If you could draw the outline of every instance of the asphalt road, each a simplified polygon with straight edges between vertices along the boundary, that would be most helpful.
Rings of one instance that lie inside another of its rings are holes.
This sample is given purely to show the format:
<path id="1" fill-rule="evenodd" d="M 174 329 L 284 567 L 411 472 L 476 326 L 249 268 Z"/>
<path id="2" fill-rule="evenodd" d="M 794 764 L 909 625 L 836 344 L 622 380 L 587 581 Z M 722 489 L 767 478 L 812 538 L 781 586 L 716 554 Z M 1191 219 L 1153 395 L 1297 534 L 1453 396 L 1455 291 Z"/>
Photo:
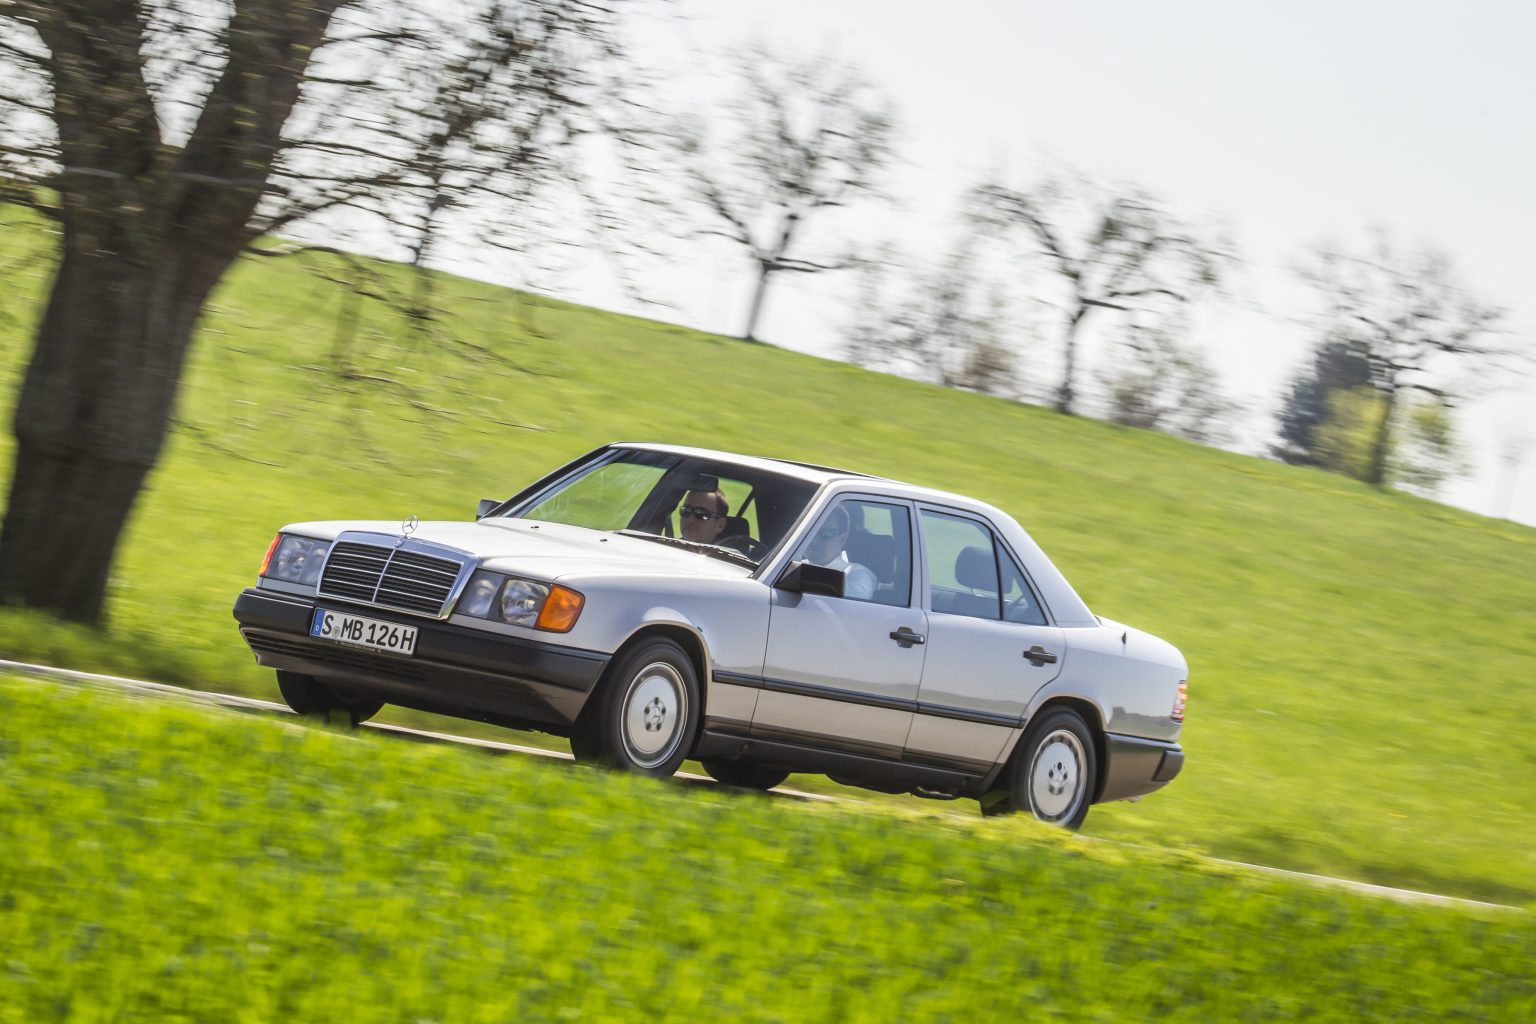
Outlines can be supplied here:
<path id="1" fill-rule="evenodd" d="M 0 672 L 157 699 L 177 700 L 255 713 L 293 715 L 288 706 L 263 700 L 190 689 L 141 680 L 0 660 Z M 1521 908 L 1360 882 L 1216 858 L 1206 858 L 1211 863 L 1301 881 L 1308 884 L 1343 888 L 1368 895 L 1410 903 L 1427 903 L 1524 912 Z M 572 761 L 568 753 L 508 743 L 413 729 L 384 723 L 368 723 L 361 727 L 415 741 L 448 743 L 479 748 L 493 754 L 527 756 Z M 770 792 L 781 799 L 842 803 L 851 799 L 804 792 L 781 786 Z M 702 775 L 680 772 L 677 777 L 691 784 L 718 785 L 714 780 Z M 1113 842 L 1081 836 L 1086 841 Z"/>

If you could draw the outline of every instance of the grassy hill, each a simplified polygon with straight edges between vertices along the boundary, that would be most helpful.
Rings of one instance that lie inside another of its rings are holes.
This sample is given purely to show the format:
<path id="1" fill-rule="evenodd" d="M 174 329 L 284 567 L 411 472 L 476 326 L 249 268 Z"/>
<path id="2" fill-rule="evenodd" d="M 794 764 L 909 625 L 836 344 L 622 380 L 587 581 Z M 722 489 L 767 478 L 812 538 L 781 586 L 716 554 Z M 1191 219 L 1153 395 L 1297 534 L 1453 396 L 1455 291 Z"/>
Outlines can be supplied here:
<path id="1" fill-rule="evenodd" d="M 1174 786 L 1137 804 L 1095 808 L 1088 833 L 1502 902 L 1536 902 L 1536 728 L 1536 532 L 1340 479 L 1035 408 L 864 372 L 845 365 L 443 277 L 439 285 L 455 338 L 429 337 L 367 308 L 349 341 L 341 296 L 292 261 L 245 264 L 218 293 L 190 365 L 176 434 L 132 520 L 111 586 L 111 630 L 97 635 L 13 611 L 0 613 L 0 655 L 272 697 L 270 674 L 253 666 L 228 613 L 277 526 L 297 519 L 405 516 L 470 518 L 478 497 L 501 497 L 568 458 L 612 439 L 652 439 L 838 464 L 973 494 L 1012 511 L 1033 533 L 1097 612 L 1150 630 L 1181 646 L 1191 664 L 1187 770 Z M 26 255 L 45 241 L 12 212 L 0 227 L 0 270 L 10 286 L 0 309 L 0 412 L 9 409 L 47 267 Z M 10 437 L 0 438 L 0 483 L 7 478 Z"/>
<path id="2" fill-rule="evenodd" d="M 925 804 L 905 814 L 858 805 L 812 806 L 717 789 L 667 785 L 561 765 L 343 733 L 220 710 L 135 700 L 0 678 L 0 1013 L 0 1020 L 372 1021 L 712 1020 L 877 1022 L 1042 1019 L 1086 1020 L 1527 1021 L 1536 1010 L 1536 932 L 1527 913 L 1407 905 L 1213 868 L 1182 857 L 1089 844 L 1020 819 L 957 818 Z"/>

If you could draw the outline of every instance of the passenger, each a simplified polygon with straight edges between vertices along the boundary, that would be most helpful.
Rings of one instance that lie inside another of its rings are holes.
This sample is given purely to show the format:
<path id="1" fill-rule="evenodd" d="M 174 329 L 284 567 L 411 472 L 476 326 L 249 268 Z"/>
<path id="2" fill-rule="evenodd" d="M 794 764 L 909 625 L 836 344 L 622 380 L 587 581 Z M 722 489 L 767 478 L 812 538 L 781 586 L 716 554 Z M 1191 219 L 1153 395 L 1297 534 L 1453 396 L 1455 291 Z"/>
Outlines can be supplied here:
<path id="1" fill-rule="evenodd" d="M 689 541 L 710 544 L 716 543 L 726 524 L 729 507 L 724 495 L 718 490 L 710 491 L 691 491 L 687 492 L 678 511 L 682 538 Z"/>
<path id="2" fill-rule="evenodd" d="M 839 503 L 832 511 L 809 542 L 805 552 L 807 560 L 829 568 L 845 570 L 844 597 L 862 600 L 873 600 L 878 582 L 874 572 L 859 563 L 851 562 L 843 549 L 851 530 L 851 519 L 845 506 Z"/>

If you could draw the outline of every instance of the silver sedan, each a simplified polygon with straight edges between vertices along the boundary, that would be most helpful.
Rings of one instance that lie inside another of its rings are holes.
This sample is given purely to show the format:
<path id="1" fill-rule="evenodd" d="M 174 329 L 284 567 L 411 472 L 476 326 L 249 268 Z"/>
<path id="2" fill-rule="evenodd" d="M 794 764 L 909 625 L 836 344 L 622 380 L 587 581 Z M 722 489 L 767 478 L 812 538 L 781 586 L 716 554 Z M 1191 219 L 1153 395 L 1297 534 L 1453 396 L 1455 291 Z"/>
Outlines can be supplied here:
<path id="1" fill-rule="evenodd" d="M 1081 824 L 1091 803 L 1135 797 L 1158 789 L 1179 774 L 1187 666 L 1177 649 L 1152 635 L 1095 616 L 1019 523 L 994 507 L 966 497 L 848 471 L 692 448 L 629 443 L 606 445 L 503 500 L 483 500 L 474 522 L 305 522 L 283 527 L 266 554 L 257 584 L 241 593 L 234 608 L 242 635 L 295 710 L 365 719 L 388 703 L 568 736 L 577 759 L 644 774 L 671 775 L 690 756 L 725 784 L 770 789 L 793 772 L 823 773 L 848 785 L 941 798 L 972 797 L 989 813 L 1017 810 L 1072 828 Z"/>

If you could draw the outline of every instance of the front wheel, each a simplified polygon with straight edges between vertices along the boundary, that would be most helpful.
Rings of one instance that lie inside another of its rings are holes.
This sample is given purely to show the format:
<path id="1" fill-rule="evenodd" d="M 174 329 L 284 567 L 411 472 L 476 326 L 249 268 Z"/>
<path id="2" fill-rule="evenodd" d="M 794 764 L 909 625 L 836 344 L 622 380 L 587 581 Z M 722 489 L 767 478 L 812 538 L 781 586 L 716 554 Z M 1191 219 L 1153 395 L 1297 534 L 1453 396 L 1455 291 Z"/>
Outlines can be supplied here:
<path id="1" fill-rule="evenodd" d="M 297 713 L 334 719 L 339 718 L 354 726 L 363 723 L 378 713 L 383 708 L 383 702 L 369 699 L 352 692 L 331 687 L 308 675 L 280 670 L 276 674 L 280 693 L 290 708 Z"/>
<path id="2" fill-rule="evenodd" d="M 572 738 L 572 751 L 577 760 L 644 775 L 662 777 L 674 774 L 689 752 L 697 735 L 702 709 L 697 674 L 687 654 L 672 640 L 658 638 L 644 641 L 622 655 L 611 668 Z"/>
<path id="3" fill-rule="evenodd" d="M 1079 829 L 1085 819 L 1092 801 L 1097 778 L 1096 752 L 1091 731 L 1080 715 L 1074 711 L 1062 709 L 1050 713 L 1030 725 L 1009 769 L 1005 798 L 984 807 L 983 814 L 1028 810 L 1039 820 L 1073 830 Z"/>

